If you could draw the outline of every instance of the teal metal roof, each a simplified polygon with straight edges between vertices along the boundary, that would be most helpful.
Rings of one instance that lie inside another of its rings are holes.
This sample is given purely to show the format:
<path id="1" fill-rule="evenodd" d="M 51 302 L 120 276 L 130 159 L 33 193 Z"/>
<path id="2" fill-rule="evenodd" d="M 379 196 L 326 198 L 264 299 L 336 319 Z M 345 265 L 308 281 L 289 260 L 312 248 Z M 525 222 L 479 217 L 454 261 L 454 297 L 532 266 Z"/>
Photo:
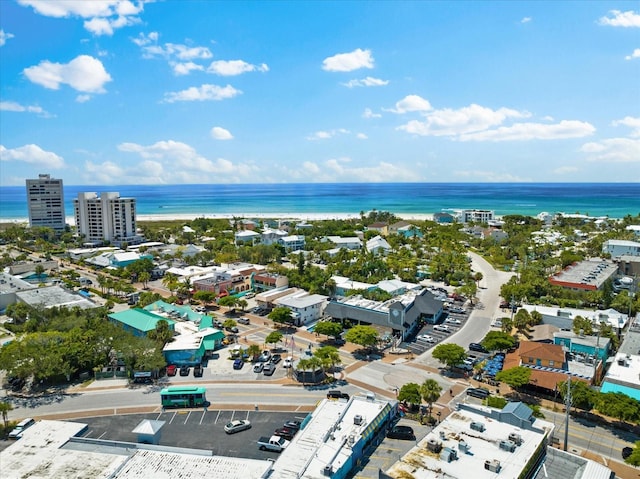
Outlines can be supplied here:
<path id="1" fill-rule="evenodd" d="M 171 329 L 174 329 L 175 321 L 165 318 L 159 316 L 140 308 L 135 308 L 120 312 L 108 314 L 109 318 L 119 322 L 137 330 L 147 332 L 155 329 L 157 322 L 161 320 L 164 320 L 168 322 Z"/>

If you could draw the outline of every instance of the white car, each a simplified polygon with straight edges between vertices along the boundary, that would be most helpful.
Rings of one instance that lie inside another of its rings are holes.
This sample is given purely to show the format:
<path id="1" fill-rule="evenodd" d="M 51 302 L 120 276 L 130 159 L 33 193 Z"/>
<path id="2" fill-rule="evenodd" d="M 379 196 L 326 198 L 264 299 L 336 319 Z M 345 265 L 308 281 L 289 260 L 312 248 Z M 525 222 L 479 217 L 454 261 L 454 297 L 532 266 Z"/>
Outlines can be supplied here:
<path id="1" fill-rule="evenodd" d="M 434 330 L 444 332 L 450 332 L 450 330 L 448 326 L 443 324 L 438 324 L 440 325 L 435 325 L 433 328 Z"/>
<path id="2" fill-rule="evenodd" d="M 461 321 L 459 319 L 451 318 L 447 318 L 445 322 L 455 324 L 461 324 Z"/>
<path id="3" fill-rule="evenodd" d="M 284 359 L 282 367 L 285 368 L 291 368 L 293 363 L 293 359 L 292 356 L 289 356 Z"/>
<path id="4" fill-rule="evenodd" d="M 425 334 L 421 334 L 416 338 L 430 343 L 434 343 L 435 341 L 435 337 L 434 339 L 431 335 Z"/>
<path id="5" fill-rule="evenodd" d="M 225 433 L 230 434 L 236 433 L 251 428 L 251 424 L 249 420 L 233 420 L 224 426 Z"/>

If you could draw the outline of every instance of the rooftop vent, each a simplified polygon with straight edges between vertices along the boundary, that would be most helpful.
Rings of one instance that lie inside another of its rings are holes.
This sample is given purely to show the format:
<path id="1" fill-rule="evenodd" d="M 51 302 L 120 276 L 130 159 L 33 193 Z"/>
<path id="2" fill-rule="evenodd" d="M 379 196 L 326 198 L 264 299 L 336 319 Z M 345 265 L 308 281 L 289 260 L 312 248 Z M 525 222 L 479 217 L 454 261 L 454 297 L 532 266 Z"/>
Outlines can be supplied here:
<path id="1" fill-rule="evenodd" d="M 356 425 L 360 425 L 363 423 L 364 419 L 362 415 L 355 415 L 354 418 L 354 424 Z"/>
<path id="2" fill-rule="evenodd" d="M 333 469 L 331 464 L 324 466 L 324 468 L 322 470 L 322 474 L 327 477 L 331 477 L 333 474 Z"/>
<path id="3" fill-rule="evenodd" d="M 443 448 L 440 454 L 440 459 L 445 461 L 447 462 L 451 462 L 458 459 L 456 450 L 453 449 L 448 447 L 444 447 L 446 448 Z"/>
<path id="4" fill-rule="evenodd" d="M 458 447 L 458 448 L 461 452 L 466 453 L 469 451 L 469 445 L 463 440 L 459 442 Z"/>

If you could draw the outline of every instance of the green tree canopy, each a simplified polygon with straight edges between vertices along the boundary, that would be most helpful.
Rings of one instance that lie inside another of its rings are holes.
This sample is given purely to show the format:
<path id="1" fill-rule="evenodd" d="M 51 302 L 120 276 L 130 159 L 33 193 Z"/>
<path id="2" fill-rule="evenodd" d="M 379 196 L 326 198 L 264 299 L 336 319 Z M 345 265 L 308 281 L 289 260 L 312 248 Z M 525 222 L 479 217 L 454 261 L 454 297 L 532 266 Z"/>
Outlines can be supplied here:
<path id="1" fill-rule="evenodd" d="M 281 341 L 283 337 L 283 334 L 279 331 L 272 331 L 266 336 L 265 341 L 266 344 L 275 344 Z"/>
<path id="2" fill-rule="evenodd" d="M 147 333 L 147 337 L 152 340 L 156 342 L 162 347 L 173 339 L 173 331 L 170 329 L 169 324 L 166 320 L 162 319 L 156 323 L 156 327 L 152 330 Z"/>
<path id="3" fill-rule="evenodd" d="M 492 351 L 508 350 L 514 346 L 516 342 L 516 339 L 510 335 L 504 332 L 500 331 L 489 331 L 481 342 L 481 343 L 487 350 Z"/>
<path id="4" fill-rule="evenodd" d="M 293 320 L 292 314 L 290 309 L 286 307 L 276 307 L 268 314 L 268 318 L 272 320 L 274 323 L 283 324 L 290 324 Z"/>
<path id="5" fill-rule="evenodd" d="M 420 390 L 420 386 L 416 383 L 408 383 L 403 385 L 400 389 L 398 393 L 398 400 L 402 402 L 410 404 L 417 405 L 421 404 L 422 398 Z"/>
<path id="6" fill-rule="evenodd" d="M 519 366 L 512 368 L 498 372 L 495 378 L 496 380 L 504 382 L 510 386 L 515 389 L 519 388 L 529 383 L 530 378 L 532 371 L 531 369 L 523 366 Z"/>
<path id="7" fill-rule="evenodd" d="M 357 325 L 347 331 L 344 336 L 346 341 L 368 348 L 373 347 L 378 343 L 379 338 L 378 331 L 371 326 L 365 325 Z"/>
<path id="8" fill-rule="evenodd" d="M 629 456 L 625 459 L 625 463 L 629 464 L 635 467 L 636 467 L 640 466 L 640 441 L 636 441 L 634 447 L 630 456 Z"/>
<path id="9" fill-rule="evenodd" d="M 441 343 L 435 347 L 432 353 L 433 357 L 450 368 L 458 364 L 462 363 L 467 356 L 465 349 L 463 347 L 453 343 Z"/>
<path id="10" fill-rule="evenodd" d="M 337 322 L 329 321 L 319 321 L 315 326 L 314 331 L 315 333 L 329 336 L 338 337 L 344 329 L 341 324 Z"/>
<path id="11" fill-rule="evenodd" d="M 576 408 L 582 409 L 586 411 L 590 411 L 594 405 L 596 397 L 596 393 L 591 389 L 587 383 L 577 380 L 571 381 L 571 405 Z M 563 399 L 566 401 L 567 394 L 568 382 L 565 381 L 558 384 L 558 389 Z"/>
<path id="12" fill-rule="evenodd" d="M 225 307 L 232 308 L 236 305 L 237 299 L 233 296 L 229 295 L 223 297 L 218 300 L 218 304 L 221 306 Z"/>
<path id="13" fill-rule="evenodd" d="M 420 387 L 420 394 L 423 400 L 428 403 L 429 411 L 430 416 L 432 409 L 432 404 L 439 399 L 442 391 L 442 388 L 438 382 L 434 379 L 426 379 Z"/>
<path id="14" fill-rule="evenodd" d="M 592 321 L 581 316 L 576 316 L 573 320 L 572 329 L 575 334 L 582 334 L 586 336 L 591 336 L 593 333 L 593 326 Z"/>

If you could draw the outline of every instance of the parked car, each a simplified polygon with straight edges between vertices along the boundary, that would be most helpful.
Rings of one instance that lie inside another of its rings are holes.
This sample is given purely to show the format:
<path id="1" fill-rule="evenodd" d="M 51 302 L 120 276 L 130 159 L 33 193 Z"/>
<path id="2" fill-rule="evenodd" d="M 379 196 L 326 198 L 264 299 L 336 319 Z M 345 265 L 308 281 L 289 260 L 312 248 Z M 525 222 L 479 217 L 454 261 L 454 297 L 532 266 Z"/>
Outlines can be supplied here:
<path id="1" fill-rule="evenodd" d="M 297 420 L 288 420 L 290 421 L 286 421 L 283 425 L 283 427 L 297 431 L 300 430 L 301 426 L 301 422 Z"/>
<path id="2" fill-rule="evenodd" d="M 487 353 L 489 352 L 487 350 L 482 344 L 478 343 L 470 343 L 469 346 L 469 350 L 472 351 Z"/>
<path id="3" fill-rule="evenodd" d="M 330 399 L 349 399 L 349 395 L 339 390 L 329 390 L 327 394 L 327 398 Z"/>
<path id="4" fill-rule="evenodd" d="M 259 362 L 254 365 L 253 370 L 254 373 L 260 373 L 263 371 L 264 367 L 264 362 Z"/>
<path id="5" fill-rule="evenodd" d="M 282 368 L 291 368 L 293 364 L 293 360 L 292 356 L 287 356 L 284 360 Z"/>
<path id="6" fill-rule="evenodd" d="M 232 333 L 237 334 L 239 333 L 239 328 L 238 330 L 237 326 L 233 326 L 231 327 L 227 327 L 226 329 L 227 331 Z"/>
<path id="7" fill-rule="evenodd" d="M 190 372 L 190 367 L 185 365 L 183 366 L 181 366 L 179 372 L 180 376 L 188 376 Z"/>
<path id="8" fill-rule="evenodd" d="M 433 327 L 434 330 L 442 332 L 450 332 L 450 328 L 446 325 L 442 324 L 438 324 Z"/>
<path id="9" fill-rule="evenodd" d="M 233 434 L 241 431 L 246 430 L 251 428 L 251 424 L 249 420 L 233 420 L 224 426 L 225 433 L 229 434 Z"/>
<path id="10" fill-rule="evenodd" d="M 28 428 L 34 424 L 35 424 L 35 420 L 31 418 L 27 418 L 18 423 L 14 429 L 9 433 L 9 439 L 19 439 L 22 437 L 22 433 Z"/>
<path id="11" fill-rule="evenodd" d="M 459 325 L 462 323 L 461 320 L 454 318 L 447 318 L 445 321 L 445 322 L 453 324 Z"/>
<path id="12" fill-rule="evenodd" d="M 263 373 L 265 376 L 269 376 L 273 375 L 276 369 L 276 366 L 272 363 L 268 362 L 270 363 L 265 363 L 264 362 Z M 263 364 L 263 363 L 259 363 L 259 364 Z"/>
<path id="13" fill-rule="evenodd" d="M 204 368 L 203 367 L 201 364 L 195 365 L 193 373 L 194 377 L 202 377 Z"/>
<path id="14" fill-rule="evenodd" d="M 284 427 L 282 427 L 275 430 L 274 434 L 287 440 L 291 440 L 295 435 L 297 431 Z"/>
<path id="15" fill-rule="evenodd" d="M 238 322 L 239 324 L 248 325 L 250 324 L 250 322 L 249 318 L 245 317 L 242 317 L 238 319 Z"/>
<path id="16" fill-rule="evenodd" d="M 168 376 L 175 376 L 177 372 L 177 366 L 172 364 L 167 366 L 166 371 Z"/>
<path id="17" fill-rule="evenodd" d="M 281 361 L 282 357 L 281 354 L 273 354 L 271 357 L 270 362 L 273 364 L 277 364 Z"/>
<path id="18" fill-rule="evenodd" d="M 482 388 L 469 388 L 465 391 L 467 395 L 481 399 L 485 399 L 490 395 L 490 391 L 488 389 Z"/>
<path id="19" fill-rule="evenodd" d="M 449 311 L 455 313 L 462 314 L 466 313 L 466 310 L 464 308 L 456 306 L 454 306 L 449 308 Z"/>
<path id="20" fill-rule="evenodd" d="M 409 426 L 396 425 L 389 430 L 387 434 L 388 438 L 396 439 L 409 440 L 415 440 L 416 438 L 413 429 Z"/>
<path id="21" fill-rule="evenodd" d="M 270 361 L 271 357 L 271 352 L 267 350 L 263 350 L 258 359 L 259 362 L 266 362 Z"/>
<path id="22" fill-rule="evenodd" d="M 240 358 L 238 358 L 234 360 L 233 365 L 233 369 L 238 370 L 242 369 L 244 364 L 244 361 Z"/>

